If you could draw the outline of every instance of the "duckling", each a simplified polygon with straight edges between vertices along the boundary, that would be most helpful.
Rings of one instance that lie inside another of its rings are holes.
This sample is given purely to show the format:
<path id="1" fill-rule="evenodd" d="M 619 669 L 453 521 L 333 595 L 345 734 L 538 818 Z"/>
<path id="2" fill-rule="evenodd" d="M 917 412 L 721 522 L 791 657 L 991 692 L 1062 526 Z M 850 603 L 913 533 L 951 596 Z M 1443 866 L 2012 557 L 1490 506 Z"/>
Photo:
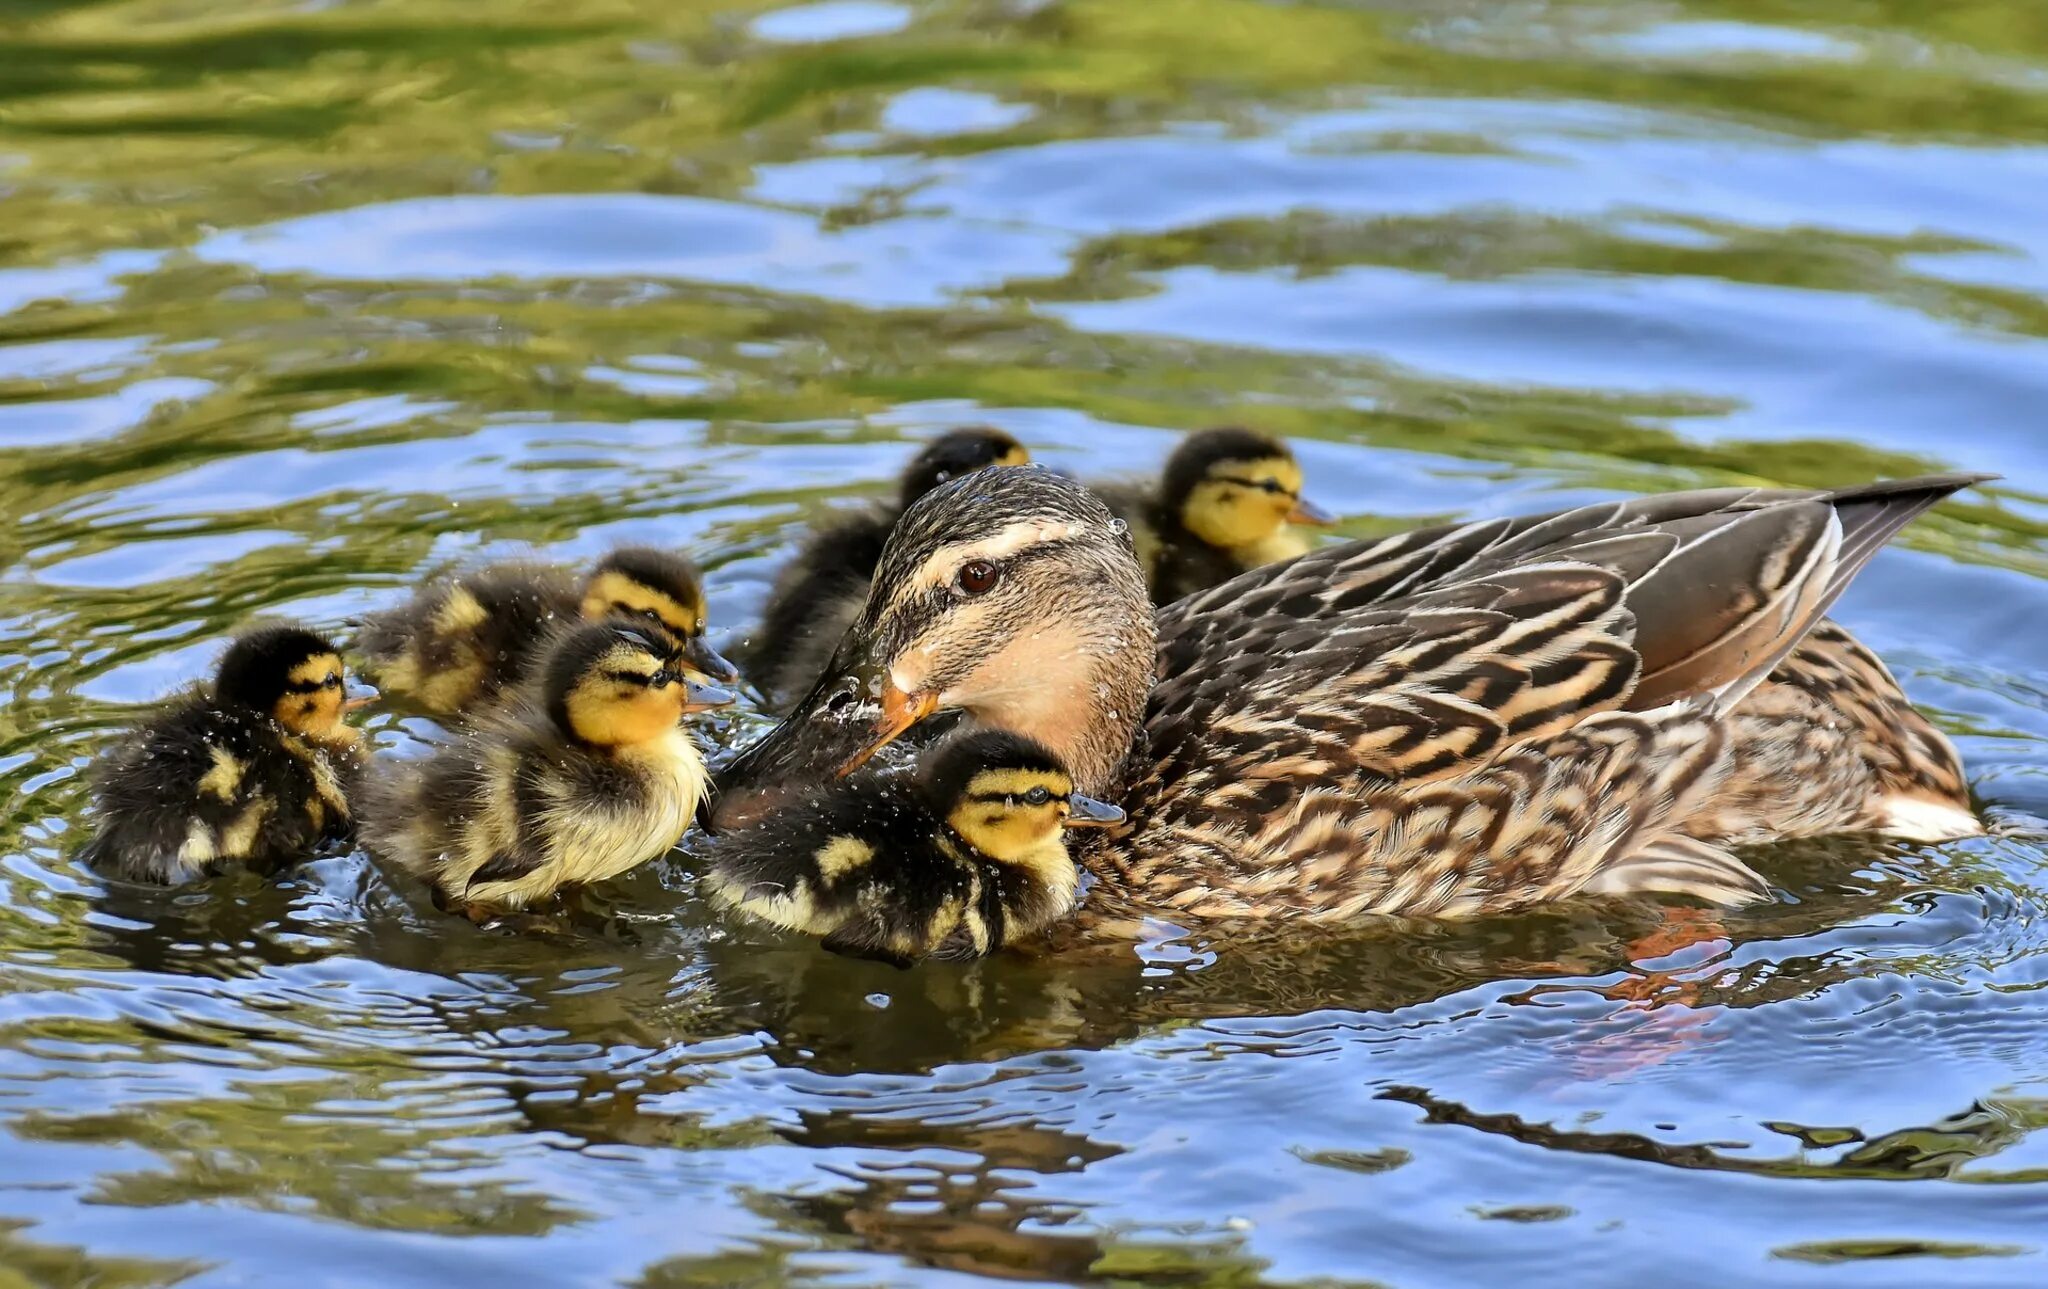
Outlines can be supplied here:
<path id="1" fill-rule="evenodd" d="M 1040 744 L 1007 732 L 986 730 L 958 736 L 931 749 L 915 776 L 866 774 L 828 785 L 807 800 L 749 829 L 720 836 L 710 849 L 709 887 L 715 900 L 787 929 L 822 936 L 825 949 L 906 967 L 925 957 L 973 959 L 1034 934 L 1073 908 L 1079 874 L 1062 837 L 1065 827 L 1106 827 L 1123 821 L 1122 810 L 1077 793 L 1063 764 Z"/>
<path id="2" fill-rule="evenodd" d="M 1303 472 L 1290 450 L 1281 441 L 1247 428 L 1223 427 L 1191 434 L 1171 453 L 1156 488 L 1114 483 L 1096 488 L 1115 515 L 1129 525 L 1155 604 L 1163 605 L 1218 584 L 1252 568 L 1298 556 L 1309 550 L 1308 542 L 1291 525 L 1325 525 L 1334 517 L 1302 497 Z"/>
<path id="3" fill-rule="evenodd" d="M 270 871 L 307 858 L 322 841 L 346 836 L 350 823 L 349 788 L 360 767 L 359 732 L 347 724 L 344 670 L 338 651 L 325 637 L 295 624 L 273 624 L 246 631 L 225 650 L 212 681 L 184 691 L 104 755 L 94 771 L 93 796 L 100 831 L 80 857 L 94 868 L 131 881 L 173 885 L 201 878 L 234 864 Z"/>
<path id="4" fill-rule="evenodd" d="M 824 669 L 845 630 L 859 613 L 886 539 L 904 509 L 947 480 L 988 467 L 1026 465 L 1030 459 L 1027 450 L 1010 435 L 989 427 L 962 427 L 950 431 L 927 444 L 909 463 L 899 481 L 899 495 L 893 502 L 840 513 L 816 526 L 774 585 L 759 628 L 743 653 L 749 677 L 774 707 L 784 707 L 797 700 Z"/>
<path id="5" fill-rule="evenodd" d="M 654 625 L 615 618 L 574 628 L 559 636 L 541 663 L 539 679 L 506 708 L 488 712 L 424 760 L 388 765 L 367 783 L 360 812 L 362 837 L 369 851 L 430 882 L 439 904 L 480 920 L 497 911 L 523 909 L 565 888 L 613 878 L 669 849 L 687 828 L 706 789 L 707 769 L 680 718 L 732 702 L 731 694 L 687 678 L 672 636 Z"/>
<path id="6" fill-rule="evenodd" d="M 383 692 L 407 698 L 429 713 L 443 718 L 468 715 L 491 703 L 530 674 L 557 624 L 578 619 L 593 622 L 615 615 L 653 621 L 681 641 L 685 666 L 701 679 L 730 681 L 738 672 L 705 641 L 706 603 L 696 568 L 686 557 L 649 547 L 622 547 L 606 555 L 579 585 L 560 567 L 530 562 L 503 562 L 434 582 L 401 606 L 363 618 L 355 645 Z"/>

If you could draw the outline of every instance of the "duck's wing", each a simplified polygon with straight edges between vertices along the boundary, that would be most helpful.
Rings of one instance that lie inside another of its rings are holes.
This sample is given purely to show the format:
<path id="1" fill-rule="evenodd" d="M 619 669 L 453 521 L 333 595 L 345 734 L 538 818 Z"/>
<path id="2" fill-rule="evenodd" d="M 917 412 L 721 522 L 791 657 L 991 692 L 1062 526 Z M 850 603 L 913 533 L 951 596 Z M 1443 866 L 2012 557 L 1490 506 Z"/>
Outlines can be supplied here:
<path id="1" fill-rule="evenodd" d="M 1691 493 L 1596 509 L 1596 523 L 1555 517 L 1477 525 L 1334 549 L 1251 574 L 1161 612 L 1160 675 L 1126 781 L 1140 852 L 1147 827 L 1179 830 L 1179 840 L 1251 847 L 1251 864 L 1300 859 L 1322 846 L 1345 845 L 1342 810 L 1325 810 L 1348 794 L 1389 808 L 1418 786 L 1474 773 L 1517 749 L 1557 739 L 1603 713 L 1657 709 L 1687 698 L 1698 711 L 1730 707 L 1796 645 L 1873 553 L 1908 520 L 1975 478 L 1950 476 L 1827 493 Z M 1547 809 L 1541 798 L 1510 795 L 1498 814 L 1511 829 L 1516 811 Z M 1303 810 L 1312 799 L 1329 826 L 1319 841 Z M 1646 753 L 1670 734 L 1647 726 L 1639 734 Z M 1569 790 L 1599 795 L 1604 785 L 1578 775 Z"/>
<path id="2" fill-rule="evenodd" d="M 1327 546 L 1284 564 L 1265 566 L 1159 611 L 1160 682 L 1208 674 L 1220 661 L 1358 618 L 1376 606 L 1395 607 L 1408 598 L 1483 581 L 1489 574 L 1548 561 L 1606 567 L 1628 578 L 1650 632 L 1642 648 L 1657 664 L 1644 700 L 1675 692 L 1729 659 L 1711 647 L 1739 639 L 1787 604 L 1833 599 L 1876 550 L 1916 516 L 1955 491 L 1995 476 L 1955 474 L 1881 483 L 1831 492 L 1757 489 L 1719 489 L 1652 496 L 1541 515 L 1432 527 L 1372 541 Z M 1823 561 L 1831 573 L 1816 578 Z"/>

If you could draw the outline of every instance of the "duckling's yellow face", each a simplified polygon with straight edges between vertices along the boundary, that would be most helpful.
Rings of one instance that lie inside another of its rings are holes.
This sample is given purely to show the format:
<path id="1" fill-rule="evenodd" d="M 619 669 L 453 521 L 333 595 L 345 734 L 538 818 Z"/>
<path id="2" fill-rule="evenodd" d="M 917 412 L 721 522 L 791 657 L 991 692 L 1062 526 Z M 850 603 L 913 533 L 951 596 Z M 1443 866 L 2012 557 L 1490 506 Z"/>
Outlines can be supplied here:
<path id="1" fill-rule="evenodd" d="M 1303 473 L 1291 456 L 1278 455 L 1249 460 L 1226 459 L 1213 462 L 1190 491 L 1181 509 L 1182 524 L 1205 544 L 1227 549 L 1250 546 L 1269 540 L 1285 526 L 1302 505 Z"/>
<path id="2" fill-rule="evenodd" d="M 285 690 L 273 706 L 272 716 L 284 729 L 311 741 L 333 745 L 348 745 L 356 740 L 358 732 L 345 723 L 345 673 L 341 659 L 331 652 L 311 656 L 289 669 L 286 675 Z"/>
<path id="3" fill-rule="evenodd" d="M 706 606 L 701 590 L 693 584 L 673 591 L 653 586 L 617 569 L 605 569 L 589 579 L 579 608 L 584 620 L 597 623 L 613 616 L 656 622 L 681 644 L 680 662 L 689 674 L 703 680 L 726 681 L 738 678 L 737 669 L 711 647 L 704 637 L 707 626 Z"/>
<path id="4" fill-rule="evenodd" d="M 1058 844 L 1066 827 L 1105 827 L 1121 823 L 1125 817 L 1121 809 L 1076 793 L 1069 775 L 1045 768 L 994 767 L 977 772 L 957 798 L 946 820 L 953 831 L 977 851 L 996 861 L 1029 865 L 1044 856 L 1046 846 Z"/>
<path id="5" fill-rule="evenodd" d="M 631 747 L 663 737 L 675 730 L 689 703 L 685 677 L 654 652 L 622 642 L 598 657 L 582 673 L 566 697 L 565 705 L 572 731 L 586 742 L 607 747 Z"/>
<path id="6" fill-rule="evenodd" d="M 593 577 L 586 586 L 580 608 L 585 621 L 597 622 L 611 616 L 640 617 L 654 620 L 680 640 L 702 635 L 706 628 L 706 612 L 701 593 L 684 598 L 645 584 L 619 571 L 606 569 Z"/>

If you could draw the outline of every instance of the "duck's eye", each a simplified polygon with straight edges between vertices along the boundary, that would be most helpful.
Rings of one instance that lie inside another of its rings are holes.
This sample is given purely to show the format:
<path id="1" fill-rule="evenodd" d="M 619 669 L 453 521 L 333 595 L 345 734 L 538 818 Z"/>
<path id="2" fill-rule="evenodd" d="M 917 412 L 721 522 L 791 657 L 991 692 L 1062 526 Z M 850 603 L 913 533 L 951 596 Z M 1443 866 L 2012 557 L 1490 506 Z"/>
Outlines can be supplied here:
<path id="1" fill-rule="evenodd" d="M 1032 806 L 1041 806 L 1047 804 L 1051 799 L 1051 794 L 1049 790 L 1042 786 L 1032 788 L 1022 795 L 1024 802 Z"/>
<path id="2" fill-rule="evenodd" d="M 1001 579 L 1001 569 L 997 564 L 986 560 L 974 560 L 963 565 L 956 576 L 956 584 L 962 593 L 971 596 L 983 595 L 994 589 Z"/>

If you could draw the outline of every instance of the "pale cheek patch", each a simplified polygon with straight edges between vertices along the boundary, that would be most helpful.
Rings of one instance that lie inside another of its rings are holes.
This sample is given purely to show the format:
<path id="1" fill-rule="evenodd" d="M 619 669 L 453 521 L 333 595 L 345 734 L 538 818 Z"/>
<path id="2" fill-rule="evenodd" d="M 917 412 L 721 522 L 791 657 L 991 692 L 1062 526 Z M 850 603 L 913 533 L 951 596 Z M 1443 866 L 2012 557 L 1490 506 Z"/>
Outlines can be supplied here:
<path id="1" fill-rule="evenodd" d="M 961 605 L 945 620 L 906 647 L 889 667 L 889 679 L 898 690 L 907 695 L 919 694 L 942 682 L 951 672 L 940 657 L 941 641 L 950 642 L 948 652 L 964 650 L 970 653 L 978 652 L 1000 625 L 998 617 L 990 603 L 970 602 Z"/>

